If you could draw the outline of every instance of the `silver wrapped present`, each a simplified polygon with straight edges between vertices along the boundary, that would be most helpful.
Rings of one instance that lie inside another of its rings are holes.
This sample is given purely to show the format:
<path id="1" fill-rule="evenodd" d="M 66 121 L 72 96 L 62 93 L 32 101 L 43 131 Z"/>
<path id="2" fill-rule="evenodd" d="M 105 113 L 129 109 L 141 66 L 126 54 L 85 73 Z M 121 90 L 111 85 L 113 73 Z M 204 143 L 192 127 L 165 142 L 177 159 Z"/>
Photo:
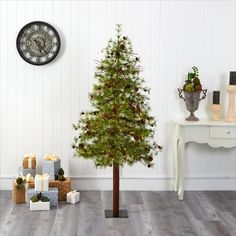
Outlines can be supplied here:
<path id="1" fill-rule="evenodd" d="M 25 169 L 24 170 L 23 166 L 19 166 L 19 173 L 18 173 L 21 177 L 21 175 L 26 176 L 29 172 L 30 174 L 34 179 L 36 174 L 36 169 L 29 168 Z"/>
<path id="2" fill-rule="evenodd" d="M 55 180 L 55 175 L 58 175 L 58 172 L 61 167 L 61 160 L 59 159 L 57 160 L 43 160 L 43 174 L 48 174 L 49 176 L 49 180 Z"/>
<path id="3" fill-rule="evenodd" d="M 49 188 L 49 191 L 44 191 L 40 193 L 42 193 L 42 196 L 45 196 L 49 198 L 50 203 L 50 207 L 57 207 L 58 205 L 58 188 Z M 41 191 L 36 191 L 32 188 L 33 189 L 28 189 L 27 192 L 27 207 L 30 207 L 30 200 L 33 195 L 37 195 Z"/>

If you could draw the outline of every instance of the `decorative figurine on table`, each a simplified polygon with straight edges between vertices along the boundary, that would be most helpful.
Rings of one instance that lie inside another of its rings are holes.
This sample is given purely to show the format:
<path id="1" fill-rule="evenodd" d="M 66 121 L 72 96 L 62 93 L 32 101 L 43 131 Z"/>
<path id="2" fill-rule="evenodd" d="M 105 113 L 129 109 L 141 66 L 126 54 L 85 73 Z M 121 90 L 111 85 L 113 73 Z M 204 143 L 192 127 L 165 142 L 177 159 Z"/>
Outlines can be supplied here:
<path id="1" fill-rule="evenodd" d="M 189 72 L 188 75 L 187 79 L 184 84 L 183 89 L 178 89 L 179 95 L 179 97 L 183 99 L 185 101 L 186 107 L 187 109 L 190 113 L 189 117 L 186 118 L 187 121 L 196 121 L 200 120 L 194 115 L 194 112 L 198 109 L 199 103 L 201 100 L 206 98 L 207 89 L 202 89 L 201 80 L 200 82 L 199 76 L 199 72 L 197 67 L 193 66 L 192 68 L 193 72 Z M 201 98 L 200 97 L 201 91 L 203 94 Z M 184 98 L 182 94 L 182 93 L 184 93 Z"/>
<path id="2" fill-rule="evenodd" d="M 229 94 L 229 103 L 227 113 L 225 120 L 225 121 L 230 122 L 236 122 L 236 118 L 235 103 L 236 85 L 236 71 L 232 71 L 230 72 L 230 76 L 229 85 L 227 86 L 227 90 Z"/>

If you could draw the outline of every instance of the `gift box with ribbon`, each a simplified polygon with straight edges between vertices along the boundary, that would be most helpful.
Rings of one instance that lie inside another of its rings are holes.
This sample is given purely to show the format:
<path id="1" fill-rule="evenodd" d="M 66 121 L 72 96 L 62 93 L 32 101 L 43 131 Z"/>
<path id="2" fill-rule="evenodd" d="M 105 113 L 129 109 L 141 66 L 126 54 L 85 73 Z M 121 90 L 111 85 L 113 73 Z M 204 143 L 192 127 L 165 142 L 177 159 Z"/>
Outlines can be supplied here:
<path id="1" fill-rule="evenodd" d="M 54 155 L 56 154 L 49 154 L 45 155 L 42 165 L 43 165 L 43 174 L 48 174 L 49 176 L 49 180 L 55 180 L 55 175 L 59 173 L 58 172 L 61 166 L 61 162 L 60 159 L 59 159 Z"/>
<path id="2" fill-rule="evenodd" d="M 34 180 L 29 174 L 26 176 L 21 176 L 17 178 L 17 179 L 13 181 L 13 186 L 12 197 L 13 201 L 17 204 L 19 203 L 23 203 L 27 202 L 27 192 L 28 188 L 32 188 L 34 185 Z M 21 180 L 21 182 L 18 181 Z"/>
<path id="3" fill-rule="evenodd" d="M 36 167 L 36 155 L 34 154 L 25 154 L 23 160 L 23 168 L 26 169 L 35 169 Z"/>
<path id="4" fill-rule="evenodd" d="M 71 190 L 68 194 L 67 192 L 66 202 L 68 203 L 75 204 L 80 201 L 80 193 L 75 190 L 72 191 Z"/>
<path id="5" fill-rule="evenodd" d="M 13 184 L 12 197 L 13 201 L 17 204 L 21 203 L 25 203 L 26 201 L 26 193 L 25 188 L 24 186 L 20 188 L 16 187 L 19 185 L 14 181 Z"/>
<path id="6" fill-rule="evenodd" d="M 64 181 L 54 180 L 56 181 L 49 181 L 49 187 L 57 187 L 58 189 L 58 197 L 59 201 L 65 201 L 66 199 L 66 194 L 71 191 L 71 179 L 67 177 L 66 177 Z"/>
<path id="7" fill-rule="evenodd" d="M 61 201 L 66 201 L 66 194 L 71 191 L 71 178 L 67 177 L 66 177 L 64 181 L 54 180 L 56 181 L 49 181 L 49 189 L 50 187 L 54 187 L 58 188 L 58 200 Z M 34 189 L 34 184 L 32 185 L 31 183 L 31 187 L 33 186 Z"/>
<path id="8" fill-rule="evenodd" d="M 36 195 L 40 193 L 41 192 L 42 195 L 47 197 L 49 199 L 50 203 L 50 207 L 57 207 L 58 205 L 58 189 L 56 188 L 49 188 L 48 191 L 42 191 L 44 192 L 39 191 L 36 191 L 32 188 L 31 188 L 27 190 L 27 207 L 30 207 L 30 200 L 33 195 Z"/>
<path id="9" fill-rule="evenodd" d="M 36 169 L 30 168 L 24 169 L 23 166 L 19 166 L 19 174 L 22 173 L 25 177 L 28 173 L 29 174 L 33 177 L 35 177 L 36 173 Z"/>
<path id="10" fill-rule="evenodd" d="M 48 174 L 40 175 L 36 174 L 35 179 L 35 191 L 41 191 L 39 192 L 48 191 L 49 187 L 49 176 Z"/>

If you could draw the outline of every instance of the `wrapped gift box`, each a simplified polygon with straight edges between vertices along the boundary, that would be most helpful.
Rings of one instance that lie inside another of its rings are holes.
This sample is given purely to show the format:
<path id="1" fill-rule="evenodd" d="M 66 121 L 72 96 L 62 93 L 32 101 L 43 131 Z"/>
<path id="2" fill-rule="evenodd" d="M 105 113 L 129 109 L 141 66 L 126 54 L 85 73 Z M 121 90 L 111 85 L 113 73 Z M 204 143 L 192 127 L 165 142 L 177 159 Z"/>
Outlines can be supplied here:
<path id="1" fill-rule="evenodd" d="M 66 194 L 71 191 L 71 179 L 67 177 L 65 181 L 60 181 L 58 180 L 54 181 L 50 181 L 49 183 L 49 187 L 57 187 L 58 189 L 58 197 L 59 201 L 65 201 L 66 199 Z"/>
<path id="2" fill-rule="evenodd" d="M 68 193 L 67 194 L 66 202 L 69 203 L 75 204 L 80 201 L 80 193 L 75 190 L 72 191 Z"/>
<path id="3" fill-rule="evenodd" d="M 36 155 L 34 154 L 25 154 L 23 160 L 23 168 L 26 169 L 35 169 L 36 167 Z"/>
<path id="4" fill-rule="evenodd" d="M 37 174 L 35 177 L 35 191 L 41 191 L 39 192 L 48 191 L 49 185 L 49 176 L 48 174 L 40 175 Z"/>
<path id="5" fill-rule="evenodd" d="M 18 185 L 15 180 L 13 183 L 12 197 L 13 201 L 17 204 L 19 203 L 23 203 L 27 202 L 27 192 L 28 188 L 33 188 L 34 186 L 34 181 L 30 181 L 29 183 L 25 183 L 21 189 L 18 189 L 17 186 Z"/>
<path id="6" fill-rule="evenodd" d="M 50 188 L 48 189 L 50 190 L 41 192 L 44 197 L 45 196 L 48 197 L 50 201 L 50 207 L 57 207 L 58 205 L 58 189 L 56 188 Z M 30 200 L 33 195 L 37 195 L 41 191 L 36 191 L 33 189 L 28 189 L 27 192 L 27 206 L 30 207 Z"/>
<path id="7" fill-rule="evenodd" d="M 19 166 L 19 175 L 23 174 L 21 175 L 26 176 L 28 173 L 31 174 L 32 177 L 35 177 L 36 173 L 36 169 L 29 168 L 25 169 L 23 166 Z"/>
<path id="8" fill-rule="evenodd" d="M 66 194 L 71 191 L 71 178 L 68 177 L 67 176 L 65 181 L 54 180 L 56 181 L 49 181 L 49 187 L 54 187 L 58 188 L 58 200 L 61 201 L 66 201 Z M 34 188 L 34 184 L 32 184 L 31 183 L 30 188 Z"/>
<path id="9" fill-rule="evenodd" d="M 43 174 L 48 174 L 49 176 L 49 180 L 55 180 L 55 175 L 57 175 L 59 170 L 61 167 L 61 160 L 59 159 L 57 160 L 43 160 Z"/>
<path id="10" fill-rule="evenodd" d="M 17 204 L 20 203 L 25 203 L 26 201 L 26 194 L 25 194 L 26 192 L 24 187 L 20 188 L 22 189 L 17 189 L 17 183 L 14 181 L 13 185 L 12 196 L 13 201 Z"/>
<path id="11" fill-rule="evenodd" d="M 36 202 L 32 202 L 30 199 L 30 211 L 45 210 L 50 210 L 50 202 L 44 202 L 40 201 Z"/>

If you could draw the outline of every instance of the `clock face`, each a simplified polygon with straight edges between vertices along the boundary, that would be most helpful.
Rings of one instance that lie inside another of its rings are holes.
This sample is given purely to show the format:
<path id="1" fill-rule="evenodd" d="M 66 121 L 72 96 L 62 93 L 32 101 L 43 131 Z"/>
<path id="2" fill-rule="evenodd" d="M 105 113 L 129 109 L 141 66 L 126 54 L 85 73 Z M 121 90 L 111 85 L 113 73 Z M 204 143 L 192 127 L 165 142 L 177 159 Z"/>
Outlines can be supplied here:
<path id="1" fill-rule="evenodd" d="M 40 21 L 34 21 L 24 26 L 20 31 L 17 37 L 16 43 L 18 52 L 23 59 L 27 62 L 34 65 L 44 65 L 52 61 L 57 55 L 60 49 L 60 38 L 58 33 L 54 27 L 47 23 Z"/>

